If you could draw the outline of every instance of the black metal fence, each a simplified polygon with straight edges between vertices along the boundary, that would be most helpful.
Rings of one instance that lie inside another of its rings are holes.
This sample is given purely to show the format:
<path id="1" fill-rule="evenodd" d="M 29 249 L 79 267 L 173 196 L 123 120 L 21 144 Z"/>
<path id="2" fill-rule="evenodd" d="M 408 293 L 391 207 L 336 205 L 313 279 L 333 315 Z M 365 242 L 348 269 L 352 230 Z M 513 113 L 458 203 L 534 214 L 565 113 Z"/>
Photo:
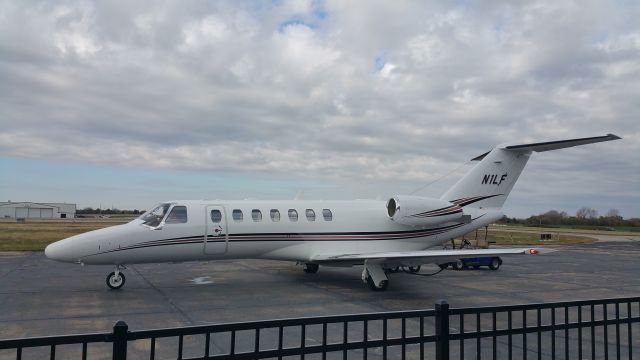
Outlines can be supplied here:
<path id="1" fill-rule="evenodd" d="M 141 358 L 216 359 L 258 359 L 292 357 L 303 359 L 404 359 L 408 358 L 465 359 L 539 359 L 602 358 L 631 359 L 640 356 L 640 297 L 473 308 L 452 308 L 444 301 L 437 302 L 433 310 L 406 311 L 261 321 L 136 331 L 129 331 L 126 323 L 118 321 L 111 332 L 91 334 L 0 340 L 0 357 L 15 354 L 15 358 L 88 358 L 137 359 Z"/>

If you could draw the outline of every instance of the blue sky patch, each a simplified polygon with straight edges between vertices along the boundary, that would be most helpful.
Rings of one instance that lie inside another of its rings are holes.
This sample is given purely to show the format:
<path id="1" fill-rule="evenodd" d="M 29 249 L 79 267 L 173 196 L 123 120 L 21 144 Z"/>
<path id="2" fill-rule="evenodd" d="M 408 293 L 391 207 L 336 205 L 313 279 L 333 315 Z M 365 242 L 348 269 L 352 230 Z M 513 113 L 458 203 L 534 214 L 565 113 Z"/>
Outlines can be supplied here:
<path id="1" fill-rule="evenodd" d="M 299 18 L 292 18 L 280 23 L 278 27 L 278 31 L 282 33 L 283 32 L 285 31 L 287 27 L 292 26 L 304 26 L 313 30 L 314 30 L 318 27 L 316 25 L 308 23 L 303 20 Z"/>
<path id="2" fill-rule="evenodd" d="M 373 58 L 374 70 L 377 72 L 381 71 L 384 67 L 386 63 L 384 56 L 380 55 L 378 55 Z"/>

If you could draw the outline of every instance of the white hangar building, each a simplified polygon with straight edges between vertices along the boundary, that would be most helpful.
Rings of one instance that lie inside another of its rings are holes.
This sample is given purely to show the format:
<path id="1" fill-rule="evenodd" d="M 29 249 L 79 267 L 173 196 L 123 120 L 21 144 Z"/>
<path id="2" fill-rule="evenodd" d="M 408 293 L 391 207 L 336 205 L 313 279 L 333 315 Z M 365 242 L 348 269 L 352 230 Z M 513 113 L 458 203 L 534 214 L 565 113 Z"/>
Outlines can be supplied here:
<path id="1" fill-rule="evenodd" d="M 0 218 L 40 218 L 45 219 L 68 218 L 74 218 L 76 213 L 76 204 L 62 203 L 45 203 L 23 202 L 0 202 Z"/>

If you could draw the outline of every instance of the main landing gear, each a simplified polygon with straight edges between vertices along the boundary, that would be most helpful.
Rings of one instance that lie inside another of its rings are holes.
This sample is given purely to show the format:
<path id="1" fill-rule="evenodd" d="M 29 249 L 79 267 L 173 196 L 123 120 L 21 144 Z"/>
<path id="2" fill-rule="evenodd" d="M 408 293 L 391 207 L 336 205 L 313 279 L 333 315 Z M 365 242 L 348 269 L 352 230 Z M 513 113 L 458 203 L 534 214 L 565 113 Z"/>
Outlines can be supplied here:
<path id="1" fill-rule="evenodd" d="M 319 269 L 319 265 L 318 264 L 310 263 L 306 263 L 303 265 L 303 269 L 305 273 L 312 274 L 317 273 Z"/>
<path id="2" fill-rule="evenodd" d="M 370 263 L 365 260 L 364 267 L 362 274 L 362 280 L 374 291 L 384 291 L 388 288 L 389 284 L 388 274 L 394 273 L 402 271 L 403 273 L 418 276 L 428 277 L 429 276 L 433 276 L 441 272 L 444 268 L 440 265 L 440 270 L 429 274 L 419 274 L 421 267 L 420 265 L 412 266 L 403 266 L 383 268 L 379 263 Z"/>
<path id="3" fill-rule="evenodd" d="M 380 264 L 373 263 L 369 263 L 365 260 L 364 268 L 362 274 L 362 280 L 374 291 L 384 291 L 388 288 L 389 280 L 386 275 L 385 271 Z"/>
<path id="4" fill-rule="evenodd" d="M 121 266 L 120 265 L 116 265 L 115 270 L 116 271 L 112 272 L 107 276 L 106 281 L 107 286 L 111 289 L 112 289 L 116 290 L 121 288 L 125 283 L 126 279 L 124 275 L 120 270 Z"/>

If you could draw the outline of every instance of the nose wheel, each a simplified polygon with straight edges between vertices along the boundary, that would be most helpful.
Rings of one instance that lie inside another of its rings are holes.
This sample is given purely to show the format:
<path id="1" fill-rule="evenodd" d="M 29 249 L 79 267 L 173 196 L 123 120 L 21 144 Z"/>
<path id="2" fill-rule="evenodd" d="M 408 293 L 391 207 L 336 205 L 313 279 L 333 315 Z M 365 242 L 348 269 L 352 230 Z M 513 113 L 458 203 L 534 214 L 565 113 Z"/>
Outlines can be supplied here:
<path id="1" fill-rule="evenodd" d="M 121 288 L 125 283 L 126 279 L 124 275 L 120 270 L 119 267 L 116 267 L 116 270 L 108 275 L 106 279 L 106 283 L 109 288 L 112 289 L 116 290 Z"/>

